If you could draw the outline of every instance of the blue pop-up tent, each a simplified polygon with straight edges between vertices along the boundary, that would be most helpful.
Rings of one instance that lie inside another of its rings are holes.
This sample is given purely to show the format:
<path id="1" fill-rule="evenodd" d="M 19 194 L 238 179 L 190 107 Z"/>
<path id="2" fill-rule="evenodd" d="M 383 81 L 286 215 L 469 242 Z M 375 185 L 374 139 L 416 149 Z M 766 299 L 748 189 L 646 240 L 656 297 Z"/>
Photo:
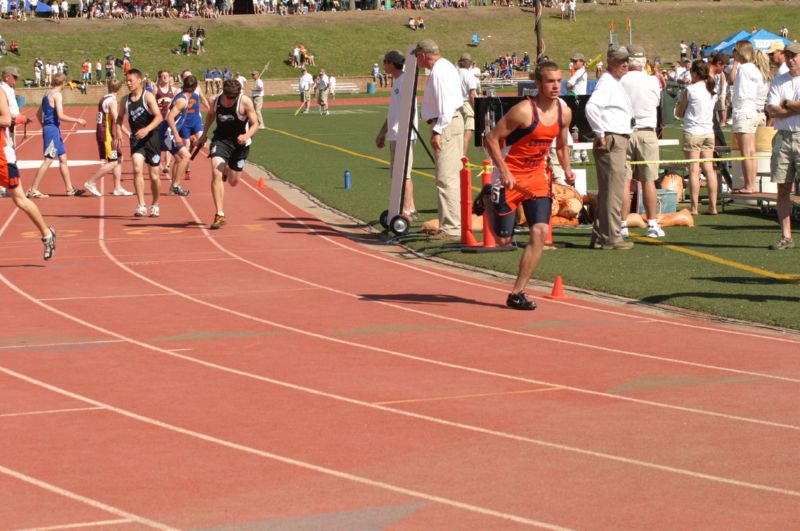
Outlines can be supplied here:
<path id="1" fill-rule="evenodd" d="M 703 56 L 707 57 L 715 53 L 724 51 L 724 49 L 730 46 L 732 48 L 735 43 L 752 35 L 749 32 L 742 30 L 719 42 L 707 48 L 703 52 Z"/>
<path id="2" fill-rule="evenodd" d="M 727 39 L 708 48 L 704 51 L 704 55 L 708 56 L 716 52 L 721 52 L 731 54 L 735 44 L 741 40 L 746 40 L 751 42 L 756 49 L 766 52 L 773 42 L 780 42 L 787 46 L 791 41 L 764 29 L 761 29 L 754 33 L 742 31 Z"/>

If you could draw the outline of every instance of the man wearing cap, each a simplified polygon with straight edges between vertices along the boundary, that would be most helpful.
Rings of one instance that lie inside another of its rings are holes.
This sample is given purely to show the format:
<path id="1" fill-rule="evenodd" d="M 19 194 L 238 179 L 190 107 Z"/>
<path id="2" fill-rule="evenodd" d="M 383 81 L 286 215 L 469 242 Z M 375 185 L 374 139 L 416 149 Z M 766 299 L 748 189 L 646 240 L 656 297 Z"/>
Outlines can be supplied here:
<path id="1" fill-rule="evenodd" d="M 20 113 L 20 110 L 16 99 L 15 86 L 20 74 L 16 66 L 9 66 L 4 68 L 0 74 L 0 87 L 6 95 L 11 116 L 12 122 L 9 127 L 9 136 L 13 150 L 16 146 L 15 135 L 15 129 L 16 125 L 25 125 L 31 122 L 30 118 Z M 5 195 L 5 188 L 0 185 L 0 197 Z"/>
<path id="2" fill-rule="evenodd" d="M 585 56 L 580 53 L 575 53 L 571 58 L 574 68 L 574 73 L 567 82 L 567 88 L 570 94 L 577 96 L 586 95 L 588 86 L 588 75 L 585 64 Z M 584 161 L 588 161 L 588 155 L 586 150 L 575 150 L 573 154 L 573 161 L 577 162 Z"/>
<path id="3" fill-rule="evenodd" d="M 418 42 L 414 52 L 419 66 L 430 70 L 422 101 L 422 116 L 431 127 L 431 146 L 434 151 L 439 220 L 439 231 L 430 238 L 436 240 L 449 240 L 460 237 L 461 222 L 460 203 L 460 184 L 459 175 L 463 150 L 464 121 L 461 111 L 463 104 L 460 79 L 457 68 L 440 54 L 438 45 L 430 38 Z"/>
<path id="4" fill-rule="evenodd" d="M 626 154 L 632 129 L 633 113 L 631 102 L 621 82 L 622 77 L 628 72 L 628 50 L 623 46 L 611 45 L 607 51 L 608 69 L 601 77 L 586 106 L 586 116 L 594 134 L 593 154 L 596 164 L 599 191 L 596 216 L 591 241 L 591 248 L 610 250 L 626 250 L 633 248 L 633 243 L 622 239 L 620 232 L 620 217 L 624 195 Z"/>
<path id="5" fill-rule="evenodd" d="M 299 79 L 298 88 L 300 95 L 302 112 L 305 114 L 310 112 L 311 98 L 311 90 L 314 83 L 313 77 L 308 73 L 307 69 L 304 65 L 301 69 L 301 75 Z"/>
<path id="6" fill-rule="evenodd" d="M 629 46 L 629 72 L 622 77 L 621 83 L 631 102 L 635 124 L 627 150 L 627 160 L 639 162 L 659 160 L 659 150 L 657 130 L 660 107 L 661 88 L 657 78 L 646 73 L 647 60 L 644 48 L 635 44 Z M 648 163 L 626 167 L 626 177 L 625 190 L 621 215 L 621 236 L 628 237 L 626 218 L 630 210 L 631 197 L 629 185 L 632 178 L 636 178 L 642 185 L 644 206 L 648 220 L 647 237 L 658 238 L 666 236 L 657 221 L 657 195 L 655 182 L 658 178 L 659 163 Z"/>
<path id="7" fill-rule="evenodd" d="M 315 88 L 320 115 L 328 115 L 329 113 L 328 107 L 329 79 L 324 69 L 320 69 L 319 73 L 316 80 Z"/>
<path id="8" fill-rule="evenodd" d="M 779 41 L 774 41 L 767 50 L 766 54 L 768 55 L 771 65 L 778 68 L 777 74 L 780 75 L 788 72 L 789 70 L 788 65 L 786 65 L 784 51 L 784 44 Z"/>
<path id="9" fill-rule="evenodd" d="M 403 84 L 405 58 L 402 53 L 396 50 L 391 50 L 384 55 L 384 67 L 386 71 L 394 80 L 387 117 L 376 138 L 376 145 L 379 149 L 383 147 L 388 139 L 390 151 L 390 176 L 393 172 L 394 155 L 401 117 L 400 100 L 400 95 Z M 417 214 L 413 196 L 413 183 L 411 177 L 411 171 L 413 164 L 413 153 L 414 143 L 417 137 L 418 121 L 416 107 L 413 116 L 413 128 L 410 133 L 410 141 L 408 151 L 408 161 L 403 192 L 403 215 L 410 219 L 414 218 Z"/>
<path id="10" fill-rule="evenodd" d="M 258 119 L 259 129 L 265 129 L 262 113 L 264 88 L 263 82 L 260 78 L 260 73 L 254 70 L 251 74 L 254 81 L 254 86 L 251 92 L 251 98 L 253 102 L 256 113 Z"/>
<path id="11" fill-rule="evenodd" d="M 767 111 L 774 120 L 774 128 L 778 130 L 773 142 L 773 149 L 771 161 L 771 172 L 772 182 L 778 183 L 777 206 L 778 219 L 781 230 L 781 238 L 770 246 L 770 250 L 784 250 L 794 247 L 791 229 L 791 216 L 792 207 L 791 194 L 793 186 L 800 181 L 800 44 L 792 43 L 783 50 L 788 72 L 775 77 L 771 83 L 767 99 Z"/>
<path id="12" fill-rule="evenodd" d="M 463 53 L 458 62 L 458 71 L 461 83 L 461 87 L 463 102 L 462 113 L 464 120 L 464 143 L 463 154 L 467 154 L 470 139 L 473 137 L 475 126 L 474 114 L 475 98 L 477 95 L 477 80 L 473 74 L 469 70 L 473 63 L 470 53 Z"/>

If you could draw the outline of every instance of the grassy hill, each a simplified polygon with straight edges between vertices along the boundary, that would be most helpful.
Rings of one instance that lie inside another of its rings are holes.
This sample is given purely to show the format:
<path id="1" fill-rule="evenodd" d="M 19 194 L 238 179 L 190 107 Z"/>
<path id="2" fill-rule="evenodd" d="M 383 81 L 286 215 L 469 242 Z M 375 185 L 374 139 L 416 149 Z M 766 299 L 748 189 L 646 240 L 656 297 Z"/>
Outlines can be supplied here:
<path id="1" fill-rule="evenodd" d="M 32 77 L 32 61 L 37 56 L 56 61 L 63 58 L 71 65 L 71 73 L 74 77 L 84 56 L 95 60 L 110 54 L 120 56 L 122 46 L 127 43 L 133 49 L 134 66 L 152 74 L 162 68 L 177 70 L 189 68 L 199 72 L 210 66 L 228 67 L 242 72 L 261 68 L 270 61 L 269 77 L 295 77 L 296 71 L 283 63 L 295 43 L 301 42 L 316 55 L 318 65 L 339 75 L 367 75 L 371 64 L 379 60 L 387 49 L 405 47 L 424 37 L 436 39 L 447 57 L 456 58 L 467 49 L 466 44 L 475 32 L 485 38 L 479 47 L 470 49 L 477 62 L 483 63 L 507 52 L 536 52 L 532 13 L 519 8 L 477 7 L 465 10 L 447 9 L 423 12 L 429 29 L 415 32 L 403 26 L 411 11 L 379 11 L 324 13 L 285 17 L 273 15 L 227 17 L 216 20 L 94 20 L 70 19 L 57 25 L 43 18 L 26 22 L 0 21 L 0 34 L 8 41 L 16 39 L 22 52 L 21 58 L 7 56 L 0 63 L 20 66 L 25 77 Z M 546 10 L 543 23 L 547 55 L 563 63 L 577 50 L 591 57 L 603 51 L 608 41 L 609 26 L 613 18 L 621 41 L 626 42 L 625 19 L 631 17 L 635 41 L 645 46 L 651 56 L 659 56 L 666 62 L 676 58 L 679 40 L 715 42 L 739 30 L 758 26 L 777 32 L 782 25 L 796 22 L 796 3 L 783 1 L 731 1 L 719 2 L 694 0 L 683 2 L 632 3 L 621 6 L 579 4 L 577 23 L 561 22 L 557 10 Z M 207 30 L 207 55 L 186 57 L 173 54 L 169 50 L 179 46 L 181 34 L 190 24 Z M 800 33 L 800 27 L 789 27 L 792 37 Z"/>

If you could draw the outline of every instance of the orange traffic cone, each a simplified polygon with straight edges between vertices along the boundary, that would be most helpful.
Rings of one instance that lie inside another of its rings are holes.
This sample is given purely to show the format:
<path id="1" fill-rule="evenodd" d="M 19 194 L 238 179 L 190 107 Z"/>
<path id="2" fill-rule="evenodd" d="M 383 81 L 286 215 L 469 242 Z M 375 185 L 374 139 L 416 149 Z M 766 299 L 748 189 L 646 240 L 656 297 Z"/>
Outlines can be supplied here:
<path id="1" fill-rule="evenodd" d="M 549 299 L 558 300 L 571 300 L 570 297 L 566 296 L 564 292 L 563 281 L 562 277 L 559 274 L 556 278 L 550 295 L 545 295 L 544 297 Z"/>
<path id="2" fill-rule="evenodd" d="M 259 179 L 256 186 L 258 190 L 263 190 L 267 189 L 267 186 L 263 177 Z"/>

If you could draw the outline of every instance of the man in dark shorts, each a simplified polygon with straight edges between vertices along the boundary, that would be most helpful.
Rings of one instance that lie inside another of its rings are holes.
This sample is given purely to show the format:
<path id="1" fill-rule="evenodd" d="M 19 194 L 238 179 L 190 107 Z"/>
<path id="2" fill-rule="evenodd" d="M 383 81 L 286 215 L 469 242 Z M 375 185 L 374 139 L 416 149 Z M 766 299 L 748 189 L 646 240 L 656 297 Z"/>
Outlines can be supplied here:
<path id="1" fill-rule="evenodd" d="M 212 178 L 211 189 L 216 211 L 211 229 L 220 229 L 226 222 L 223 206 L 224 192 L 224 182 L 226 181 L 232 186 L 236 186 L 243 170 L 248 155 L 252 136 L 258 131 L 258 120 L 252 100 L 243 94 L 241 85 L 234 78 L 224 81 L 222 93 L 216 97 L 208 111 L 202 136 L 198 139 L 197 144 L 201 146 L 205 143 L 210 125 L 216 120 L 216 127 L 210 149 L 212 169 Z"/>
<path id="2" fill-rule="evenodd" d="M 161 114 L 155 97 L 152 93 L 144 90 L 142 72 L 137 69 L 130 69 L 125 77 L 127 89 L 131 92 L 124 100 L 124 113 L 120 113 L 117 120 L 117 126 L 121 128 L 126 115 L 131 133 L 130 139 L 132 159 L 134 172 L 134 186 L 138 204 L 133 216 L 142 217 L 148 214 L 145 202 L 144 192 L 143 165 L 148 164 L 152 198 L 152 203 L 149 213 L 149 217 L 158 217 L 160 213 L 159 203 L 160 191 L 159 173 L 160 159 L 160 140 L 158 132 L 158 127 L 162 120 Z"/>
<path id="3" fill-rule="evenodd" d="M 56 232 L 52 227 L 48 227 L 35 203 L 25 196 L 20 181 L 20 175 L 16 163 L 16 155 L 14 147 L 11 128 L 13 120 L 5 91 L 0 90 L 0 186 L 5 188 L 17 207 L 28 216 L 40 232 L 44 246 L 43 259 L 48 260 L 54 256 L 56 245 Z"/>
<path id="4" fill-rule="evenodd" d="M 570 165 L 567 136 L 572 117 L 571 109 L 559 99 L 562 76 L 558 66 L 551 62 L 541 62 L 533 75 L 538 88 L 537 96 L 527 98 L 510 109 L 485 138 L 484 143 L 495 167 L 495 180 L 491 190 L 491 229 L 495 234 L 499 245 L 509 245 L 512 239 L 517 206 L 522 205 L 530 231 L 530 238 L 521 257 L 517 279 L 506 303 L 508 307 L 520 310 L 535 310 L 535 302 L 527 299 L 524 291 L 540 260 L 548 230 L 552 207 L 552 173 L 549 167 L 548 153 L 554 139 L 557 139 L 556 152 L 568 184 L 574 183 L 574 175 Z"/>
<path id="5" fill-rule="evenodd" d="M 108 92 L 99 100 L 97 112 L 96 139 L 101 165 L 97 172 L 84 184 L 84 188 L 92 195 L 100 197 L 101 193 L 97 187 L 97 181 L 109 172 L 113 173 L 115 185 L 113 196 L 129 196 L 134 194 L 123 188 L 121 183 L 122 167 L 122 155 L 120 149 L 120 139 L 116 123 L 119 117 L 117 96 L 121 86 L 119 80 L 111 79 L 107 82 Z"/>

